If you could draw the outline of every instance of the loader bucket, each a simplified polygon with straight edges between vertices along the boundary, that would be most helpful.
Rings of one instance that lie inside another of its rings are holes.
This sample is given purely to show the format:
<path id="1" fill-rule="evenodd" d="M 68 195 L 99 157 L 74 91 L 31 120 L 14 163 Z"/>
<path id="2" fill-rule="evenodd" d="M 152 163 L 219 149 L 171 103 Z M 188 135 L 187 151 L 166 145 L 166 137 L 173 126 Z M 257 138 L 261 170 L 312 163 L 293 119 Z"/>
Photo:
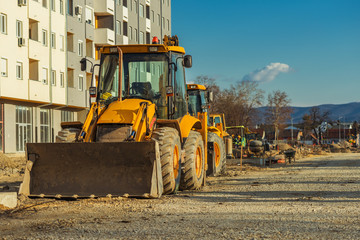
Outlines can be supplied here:
<path id="1" fill-rule="evenodd" d="M 147 142 L 128 142 L 106 143 L 28 143 L 26 155 L 28 159 L 25 172 L 24 180 L 20 187 L 19 194 L 30 196 L 53 197 L 100 197 L 109 195 L 120 196 L 159 198 L 162 194 L 163 189 L 159 151 L 158 143 L 153 141 Z"/>

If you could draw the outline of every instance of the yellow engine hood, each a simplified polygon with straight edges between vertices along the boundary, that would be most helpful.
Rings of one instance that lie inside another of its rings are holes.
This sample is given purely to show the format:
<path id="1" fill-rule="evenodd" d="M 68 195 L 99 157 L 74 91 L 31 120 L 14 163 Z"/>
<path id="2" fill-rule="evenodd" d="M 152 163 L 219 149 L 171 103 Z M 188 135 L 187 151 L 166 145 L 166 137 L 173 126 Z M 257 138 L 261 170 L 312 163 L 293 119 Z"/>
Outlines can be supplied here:
<path id="1" fill-rule="evenodd" d="M 147 102 L 149 105 L 152 104 L 150 101 L 141 99 L 124 99 L 126 100 L 112 102 L 105 111 L 100 117 L 98 121 L 98 124 L 112 124 L 117 123 L 130 124 L 134 124 L 137 115 L 140 107 L 140 103 L 145 102 Z"/>

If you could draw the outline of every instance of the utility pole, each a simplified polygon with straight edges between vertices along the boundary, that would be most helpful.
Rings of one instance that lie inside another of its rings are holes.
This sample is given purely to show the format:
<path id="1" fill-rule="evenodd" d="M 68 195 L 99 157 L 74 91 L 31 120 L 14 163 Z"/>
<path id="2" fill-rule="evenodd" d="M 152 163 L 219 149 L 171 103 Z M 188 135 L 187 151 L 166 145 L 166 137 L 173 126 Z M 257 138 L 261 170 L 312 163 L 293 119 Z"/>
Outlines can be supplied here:
<path id="1" fill-rule="evenodd" d="M 291 118 L 291 139 L 293 142 L 293 118 Z"/>

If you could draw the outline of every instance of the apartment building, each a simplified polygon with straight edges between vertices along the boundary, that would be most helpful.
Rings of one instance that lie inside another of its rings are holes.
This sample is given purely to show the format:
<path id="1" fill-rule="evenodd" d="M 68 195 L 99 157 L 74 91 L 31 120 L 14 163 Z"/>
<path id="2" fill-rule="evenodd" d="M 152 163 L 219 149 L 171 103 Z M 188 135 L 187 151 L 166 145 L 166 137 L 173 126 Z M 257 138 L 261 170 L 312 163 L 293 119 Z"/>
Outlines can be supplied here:
<path id="1" fill-rule="evenodd" d="M 18 0 L 10 1 L 0 0 L 0 139 L 0 150 L 6 153 L 23 152 L 27 142 L 53 142 L 57 133 L 60 129 L 60 122 L 68 121 L 84 120 L 89 106 L 88 89 L 93 79 L 89 68 L 86 72 L 80 71 L 80 60 L 84 57 L 95 63 L 99 62 L 99 50 L 102 45 L 125 44 L 135 44 L 150 43 L 152 38 L 156 35 L 160 40 L 165 35 L 171 35 L 171 0 Z"/>

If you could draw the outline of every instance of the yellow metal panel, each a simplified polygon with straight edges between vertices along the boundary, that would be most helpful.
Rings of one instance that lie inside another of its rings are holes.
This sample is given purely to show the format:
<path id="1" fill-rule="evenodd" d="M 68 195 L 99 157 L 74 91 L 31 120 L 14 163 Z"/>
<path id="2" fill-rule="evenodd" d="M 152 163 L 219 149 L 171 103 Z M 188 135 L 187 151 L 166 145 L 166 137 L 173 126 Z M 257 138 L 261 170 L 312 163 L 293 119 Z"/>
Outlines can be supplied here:
<path id="1" fill-rule="evenodd" d="M 204 90 L 205 92 L 206 88 L 204 85 L 197 84 L 187 84 L 187 89 L 190 90 Z"/>
<path id="2" fill-rule="evenodd" d="M 138 99 L 126 99 L 122 101 L 116 101 L 110 104 L 106 110 L 100 117 L 97 124 L 121 123 L 134 124 L 135 119 L 137 114 L 140 107 L 140 103 L 143 102 L 147 102 L 150 104 L 151 102 L 146 100 Z"/>
<path id="3" fill-rule="evenodd" d="M 202 128 L 201 122 L 196 118 L 192 116 L 188 115 L 186 115 L 180 119 L 180 124 L 181 136 L 187 138 L 189 134 L 192 129 L 194 128 L 198 130 Z"/>
<path id="4" fill-rule="evenodd" d="M 185 51 L 183 47 L 173 46 L 168 46 L 157 44 L 146 44 L 142 45 L 105 45 L 101 51 L 103 53 L 111 53 L 110 49 L 120 47 L 124 54 L 125 53 L 145 53 L 147 52 L 152 53 L 167 52 L 171 51 L 180 53 L 185 54 Z M 159 49 L 155 52 L 151 51 L 150 52 L 149 47 L 156 47 Z"/>

